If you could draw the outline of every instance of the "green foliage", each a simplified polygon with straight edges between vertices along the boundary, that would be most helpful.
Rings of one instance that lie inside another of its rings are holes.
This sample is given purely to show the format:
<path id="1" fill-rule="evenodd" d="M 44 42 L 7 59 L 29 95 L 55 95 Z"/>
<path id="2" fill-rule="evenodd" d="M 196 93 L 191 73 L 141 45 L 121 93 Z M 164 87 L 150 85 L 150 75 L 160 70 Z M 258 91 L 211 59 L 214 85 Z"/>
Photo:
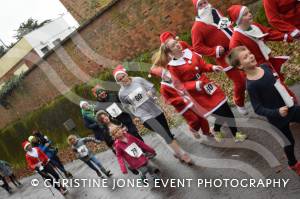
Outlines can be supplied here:
<path id="1" fill-rule="evenodd" d="M 255 21 L 263 25 L 267 26 L 271 27 L 270 26 L 267 19 L 264 8 L 262 3 L 261 3 L 259 4 L 258 4 L 255 16 L 254 17 L 254 21 Z"/>
<path id="2" fill-rule="evenodd" d="M 24 36 L 34 30 L 39 28 L 48 23 L 52 21 L 50 20 L 45 20 L 40 23 L 39 24 L 38 20 L 37 20 L 30 18 L 28 20 L 20 24 L 19 28 L 15 31 L 17 32 L 15 36 L 14 37 L 18 39 L 16 40 L 19 40 Z"/>
<path id="3" fill-rule="evenodd" d="M 12 76 L 4 85 L 1 89 L 0 92 L 0 101 L 3 106 L 4 104 L 2 103 L 6 101 L 6 97 L 9 95 L 11 95 L 12 91 L 16 88 L 20 86 L 22 81 L 24 78 L 24 73 L 20 73 L 22 74 L 15 76 L 17 75 Z"/>

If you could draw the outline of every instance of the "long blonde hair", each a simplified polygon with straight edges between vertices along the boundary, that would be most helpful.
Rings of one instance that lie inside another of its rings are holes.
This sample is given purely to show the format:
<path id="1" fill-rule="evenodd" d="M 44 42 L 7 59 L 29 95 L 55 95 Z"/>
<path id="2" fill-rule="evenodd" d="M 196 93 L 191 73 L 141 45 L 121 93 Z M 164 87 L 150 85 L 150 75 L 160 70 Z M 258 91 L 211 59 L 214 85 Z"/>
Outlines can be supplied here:
<path id="1" fill-rule="evenodd" d="M 161 44 L 161 45 L 158 51 L 152 56 L 152 60 L 153 66 L 160 66 L 166 68 L 170 60 L 169 56 L 167 55 L 171 52 L 170 51 L 165 44 Z"/>

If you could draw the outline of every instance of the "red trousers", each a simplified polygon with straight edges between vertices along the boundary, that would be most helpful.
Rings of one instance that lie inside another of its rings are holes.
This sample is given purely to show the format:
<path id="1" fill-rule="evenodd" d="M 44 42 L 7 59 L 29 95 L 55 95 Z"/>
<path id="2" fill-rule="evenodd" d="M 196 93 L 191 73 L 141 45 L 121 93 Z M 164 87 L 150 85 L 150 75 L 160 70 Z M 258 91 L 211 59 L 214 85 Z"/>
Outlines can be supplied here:
<path id="1" fill-rule="evenodd" d="M 226 75 L 232 80 L 233 84 L 233 100 L 236 105 L 240 107 L 243 107 L 245 103 L 245 98 L 246 82 L 246 78 L 244 73 L 238 69 L 234 68 L 226 72 Z"/>
<path id="2" fill-rule="evenodd" d="M 196 113 L 191 109 L 189 109 L 182 115 L 185 119 L 190 128 L 191 131 L 196 132 L 201 128 L 203 134 L 210 134 L 209 124 L 207 120 Z"/>

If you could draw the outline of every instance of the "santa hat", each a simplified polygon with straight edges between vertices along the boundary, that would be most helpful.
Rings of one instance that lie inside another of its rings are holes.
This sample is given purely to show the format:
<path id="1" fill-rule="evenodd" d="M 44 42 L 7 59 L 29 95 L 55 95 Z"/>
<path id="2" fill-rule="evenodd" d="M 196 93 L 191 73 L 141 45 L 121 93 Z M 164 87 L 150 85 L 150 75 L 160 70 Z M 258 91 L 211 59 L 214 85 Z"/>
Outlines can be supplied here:
<path id="1" fill-rule="evenodd" d="M 195 14 L 197 15 L 198 9 L 198 3 L 202 0 L 192 0 L 195 10 Z"/>
<path id="2" fill-rule="evenodd" d="M 88 103 L 87 101 L 80 101 L 80 105 L 79 103 L 81 109 L 82 108 L 83 108 L 84 103 L 85 104 L 89 104 Z"/>
<path id="3" fill-rule="evenodd" d="M 31 144 L 27 141 L 24 141 L 22 144 L 23 149 L 26 150 L 26 147 Z"/>
<path id="4" fill-rule="evenodd" d="M 164 32 L 160 35 L 160 37 L 161 44 L 164 44 L 169 38 L 178 39 L 178 37 L 174 34 L 168 31 Z"/>
<path id="5" fill-rule="evenodd" d="M 127 74 L 126 71 L 126 70 L 122 65 L 118 65 L 113 71 L 113 75 L 116 81 L 116 78 L 119 73 L 120 74 Z"/>
<path id="6" fill-rule="evenodd" d="M 233 6 L 229 7 L 227 11 L 229 16 L 231 20 L 232 21 L 236 23 L 238 26 L 240 22 L 244 13 L 244 12 L 247 7 L 246 6 L 238 5 L 231 5 Z"/>
<path id="7" fill-rule="evenodd" d="M 152 76 L 152 75 L 156 77 L 158 77 L 163 78 L 163 77 L 166 72 L 166 70 L 164 68 L 160 67 L 152 67 L 150 70 L 150 74 L 148 76 L 150 79 Z"/>
<path id="8" fill-rule="evenodd" d="M 103 91 L 105 90 L 101 87 L 101 85 L 100 84 L 96 84 L 92 89 L 92 92 L 95 97 L 96 97 Z"/>

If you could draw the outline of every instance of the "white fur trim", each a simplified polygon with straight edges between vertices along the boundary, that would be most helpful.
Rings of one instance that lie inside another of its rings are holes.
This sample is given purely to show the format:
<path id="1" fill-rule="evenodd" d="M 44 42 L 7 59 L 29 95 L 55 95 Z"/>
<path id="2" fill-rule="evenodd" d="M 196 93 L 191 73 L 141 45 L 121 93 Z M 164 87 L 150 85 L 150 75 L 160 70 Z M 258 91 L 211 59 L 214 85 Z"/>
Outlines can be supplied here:
<path id="1" fill-rule="evenodd" d="M 221 46 L 217 46 L 216 51 L 216 58 L 220 58 L 220 50 Z"/>
<path id="2" fill-rule="evenodd" d="M 88 102 L 86 101 L 81 101 L 79 105 L 80 105 L 80 108 L 83 108 L 83 105 L 87 103 L 88 105 Z"/>
<path id="3" fill-rule="evenodd" d="M 288 34 L 286 33 L 284 36 L 284 37 L 283 41 L 286 42 L 287 42 L 288 38 Z"/>
<path id="4" fill-rule="evenodd" d="M 234 66 L 228 66 L 224 68 L 223 67 L 223 71 L 226 72 L 234 68 L 232 67 Z"/>
<path id="5" fill-rule="evenodd" d="M 295 37 L 300 31 L 299 29 L 296 29 L 292 31 L 290 35 L 293 37 Z"/>
<path id="6" fill-rule="evenodd" d="M 239 15 L 237 19 L 236 24 L 239 25 L 244 13 L 245 9 L 247 9 L 247 7 L 246 6 L 242 6 L 241 10 L 240 11 Z"/>
<path id="7" fill-rule="evenodd" d="M 186 48 L 183 52 L 183 56 L 180 58 L 176 60 L 171 60 L 168 64 L 168 65 L 173 66 L 178 66 L 186 64 L 186 62 L 184 58 L 191 60 L 193 55 L 191 50 L 187 49 Z"/>
<path id="8" fill-rule="evenodd" d="M 203 82 L 199 81 L 196 81 L 196 89 L 197 91 L 201 91 L 202 90 L 201 87 L 201 83 Z"/>
<path id="9" fill-rule="evenodd" d="M 210 111 L 205 114 L 204 113 L 204 117 L 207 117 L 219 108 L 226 102 L 227 102 L 228 98 L 226 96 L 225 99 L 222 101 L 214 108 Z"/>
<path id="10" fill-rule="evenodd" d="M 179 112 L 180 115 L 184 114 L 187 110 L 191 108 L 194 104 L 192 102 L 188 104 L 183 110 Z"/>
<path id="11" fill-rule="evenodd" d="M 115 80 L 117 76 L 119 74 L 128 74 L 124 71 L 118 70 L 120 71 L 117 71 L 114 75 Z"/>

